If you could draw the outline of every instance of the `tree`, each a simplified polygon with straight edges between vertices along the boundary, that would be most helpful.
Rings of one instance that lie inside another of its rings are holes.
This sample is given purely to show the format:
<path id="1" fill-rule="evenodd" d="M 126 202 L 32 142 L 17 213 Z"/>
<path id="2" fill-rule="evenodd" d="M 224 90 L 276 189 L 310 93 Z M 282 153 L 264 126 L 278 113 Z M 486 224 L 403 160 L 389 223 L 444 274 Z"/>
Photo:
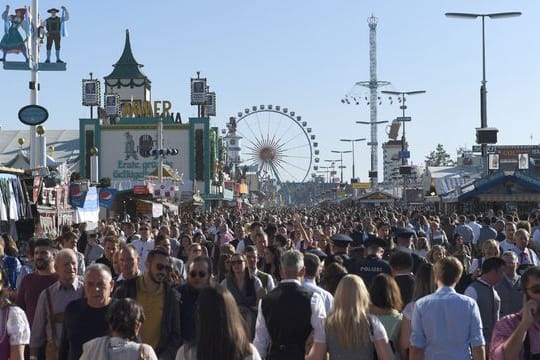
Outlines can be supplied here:
<path id="1" fill-rule="evenodd" d="M 442 144 L 438 144 L 435 150 L 430 153 L 426 158 L 425 163 L 426 161 L 426 166 L 450 166 L 454 164 L 454 161 L 451 160 L 449 155 L 444 148 Z"/>

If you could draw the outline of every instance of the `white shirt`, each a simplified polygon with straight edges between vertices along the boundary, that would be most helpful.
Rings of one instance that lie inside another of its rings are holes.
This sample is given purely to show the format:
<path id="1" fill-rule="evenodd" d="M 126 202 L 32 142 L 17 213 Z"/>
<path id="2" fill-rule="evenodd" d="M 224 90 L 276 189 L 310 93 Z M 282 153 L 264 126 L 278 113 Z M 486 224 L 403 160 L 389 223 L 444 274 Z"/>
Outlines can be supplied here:
<path id="1" fill-rule="evenodd" d="M 310 322 L 313 329 L 313 342 L 326 343 L 326 335 L 324 329 L 324 320 L 326 316 L 326 312 L 322 298 L 317 293 L 313 293 L 311 300 L 311 315 Z M 270 337 L 264 316 L 261 306 L 261 302 L 260 301 L 256 323 L 255 338 L 253 343 L 262 358 L 266 358 L 268 346 L 270 343 Z M 293 282 L 301 286 L 300 282 L 298 280 L 289 279 L 285 280 L 282 280 L 281 283 L 288 283 Z"/>
<path id="2" fill-rule="evenodd" d="M 154 249 L 154 241 L 153 239 L 149 239 L 145 241 L 141 239 L 137 239 L 132 241 L 132 244 L 135 248 L 139 257 L 139 269 L 141 272 L 145 272 L 145 264 L 147 256 L 150 251 Z"/>
<path id="3" fill-rule="evenodd" d="M 331 310 L 333 305 L 333 301 L 334 299 L 331 293 L 325 290 L 318 286 L 314 280 L 315 279 L 304 278 L 303 283 L 302 281 L 302 286 L 320 295 L 323 300 L 323 301 L 327 315 Z"/>
<path id="4" fill-rule="evenodd" d="M 237 253 L 243 254 L 245 250 L 245 239 L 240 239 L 238 242 L 238 243 L 235 250 L 236 250 Z"/>
<path id="5" fill-rule="evenodd" d="M 532 241 L 538 246 L 540 246 L 540 227 L 533 232 L 533 234 L 531 240 Z"/>
<path id="6" fill-rule="evenodd" d="M 499 243 L 499 245 L 503 253 L 507 251 L 512 251 L 519 255 L 520 251 L 515 245 L 515 244 L 508 242 L 506 239 Z"/>
<path id="7" fill-rule="evenodd" d="M 473 241 L 472 239 L 473 244 L 477 244 L 480 235 L 481 225 L 474 221 L 470 221 L 466 224 L 473 230 Z"/>

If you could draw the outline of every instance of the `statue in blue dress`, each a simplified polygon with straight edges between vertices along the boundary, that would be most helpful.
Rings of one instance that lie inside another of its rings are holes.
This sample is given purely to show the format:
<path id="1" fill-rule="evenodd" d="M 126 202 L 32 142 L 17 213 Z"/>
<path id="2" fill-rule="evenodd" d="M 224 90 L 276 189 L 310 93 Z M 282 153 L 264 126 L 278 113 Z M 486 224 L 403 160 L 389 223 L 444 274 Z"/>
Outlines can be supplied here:
<path id="1" fill-rule="evenodd" d="M 20 33 L 19 28 L 22 28 L 27 35 L 28 31 L 28 26 L 29 24 L 27 16 L 27 8 L 17 8 L 14 15 L 9 15 L 9 5 L 6 5 L 6 9 L 2 14 L 2 18 L 4 21 L 4 34 L 0 42 L 0 48 L 3 53 L 3 55 L 0 61 L 5 61 L 6 55 L 8 53 L 16 53 L 14 54 L 22 53 L 28 62 L 28 58 L 27 49 L 25 43 L 26 41 Z"/>

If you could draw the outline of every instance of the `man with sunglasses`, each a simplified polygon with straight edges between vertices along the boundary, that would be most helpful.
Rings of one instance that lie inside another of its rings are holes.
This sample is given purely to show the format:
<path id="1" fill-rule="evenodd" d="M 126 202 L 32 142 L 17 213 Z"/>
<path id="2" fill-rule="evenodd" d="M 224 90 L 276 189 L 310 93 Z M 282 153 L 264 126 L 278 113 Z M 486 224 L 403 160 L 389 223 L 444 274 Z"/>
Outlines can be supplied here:
<path id="1" fill-rule="evenodd" d="M 191 341 L 195 338 L 195 311 L 197 306 L 197 302 L 200 290 L 206 287 L 210 286 L 211 272 L 211 259 L 205 256 L 197 256 L 190 263 L 189 261 L 187 283 L 178 286 L 177 290 L 179 294 L 180 306 L 180 320 L 183 343 Z"/>
<path id="2" fill-rule="evenodd" d="M 521 281 L 522 289 L 524 293 L 523 306 L 520 312 L 503 317 L 494 327 L 491 345 L 490 359 L 498 360 L 507 359 L 540 359 L 540 310 L 539 306 L 540 302 L 540 267 L 531 267 L 525 271 L 521 277 Z"/>
<path id="3" fill-rule="evenodd" d="M 177 351 L 181 344 L 181 335 L 179 305 L 177 298 L 177 291 L 166 282 L 169 273 L 172 269 L 168 253 L 160 247 L 149 251 L 146 259 L 145 270 L 142 276 L 123 281 L 113 295 L 117 298 L 132 298 L 142 305 L 147 319 L 142 326 L 140 333 L 142 341 L 152 346 L 160 359 L 174 359 Z"/>
<path id="4" fill-rule="evenodd" d="M 139 229 L 140 239 L 133 240 L 132 244 L 136 249 L 140 259 L 139 263 L 139 267 L 142 273 L 145 271 L 146 258 L 151 250 L 154 249 L 154 241 L 152 237 L 151 231 L 152 229 L 149 223 L 142 223 Z"/>

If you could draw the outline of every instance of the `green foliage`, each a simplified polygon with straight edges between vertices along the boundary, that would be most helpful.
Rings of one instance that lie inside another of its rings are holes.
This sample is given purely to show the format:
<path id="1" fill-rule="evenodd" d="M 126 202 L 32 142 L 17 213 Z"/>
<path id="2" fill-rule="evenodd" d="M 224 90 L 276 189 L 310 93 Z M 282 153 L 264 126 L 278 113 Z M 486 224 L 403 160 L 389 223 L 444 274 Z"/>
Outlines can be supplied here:
<path id="1" fill-rule="evenodd" d="M 442 144 L 438 144 L 435 150 L 430 153 L 426 158 L 425 163 L 426 161 L 426 166 L 449 166 L 453 164 L 453 162 L 451 159 L 449 154 L 447 153 Z"/>

